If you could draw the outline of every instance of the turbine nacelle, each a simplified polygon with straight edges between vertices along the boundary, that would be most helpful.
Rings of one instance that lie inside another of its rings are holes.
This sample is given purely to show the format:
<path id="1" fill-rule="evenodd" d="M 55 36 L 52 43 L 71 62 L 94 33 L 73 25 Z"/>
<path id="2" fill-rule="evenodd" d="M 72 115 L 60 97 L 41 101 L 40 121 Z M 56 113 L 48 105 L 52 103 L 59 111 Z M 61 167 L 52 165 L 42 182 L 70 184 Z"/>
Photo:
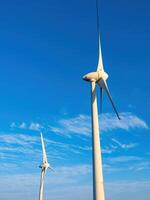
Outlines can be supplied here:
<path id="1" fill-rule="evenodd" d="M 93 81 L 97 82 L 101 80 L 99 79 L 104 79 L 102 80 L 106 81 L 108 77 L 108 75 L 105 71 L 104 73 L 104 70 L 100 70 L 98 71 L 89 73 L 84 76 L 83 75 L 83 80 L 87 81 L 91 81 L 89 82 Z"/>
<path id="2" fill-rule="evenodd" d="M 42 163 L 40 166 L 40 168 L 45 169 L 47 170 L 50 166 L 50 164 L 48 163 Z"/>

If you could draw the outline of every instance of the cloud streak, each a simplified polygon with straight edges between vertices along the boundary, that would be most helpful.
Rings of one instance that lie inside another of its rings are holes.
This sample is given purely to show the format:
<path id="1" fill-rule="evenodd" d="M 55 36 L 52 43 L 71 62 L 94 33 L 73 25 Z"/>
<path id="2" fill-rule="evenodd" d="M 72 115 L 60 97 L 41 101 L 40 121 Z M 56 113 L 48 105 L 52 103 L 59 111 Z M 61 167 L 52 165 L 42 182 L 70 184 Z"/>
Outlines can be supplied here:
<path id="1" fill-rule="evenodd" d="M 24 129 L 35 131 L 40 131 L 44 128 L 43 127 L 40 123 L 34 122 L 30 122 L 32 123 L 28 124 L 25 122 L 21 122 L 20 124 L 16 124 L 14 121 L 12 124 L 11 122 L 10 128 L 15 129 L 13 128 Z"/>
<path id="2" fill-rule="evenodd" d="M 88 200 L 92 199 L 92 183 L 91 170 L 91 166 L 85 165 L 79 165 L 75 166 L 70 166 L 58 167 L 54 173 L 47 173 L 45 180 L 45 197 L 51 196 L 52 199 L 58 199 L 63 200 L 70 199 L 74 200 L 77 199 L 81 200 L 84 199 Z M 16 175 L 10 174 L 6 176 L 1 176 L 1 180 L 2 184 L 0 190 L 2 199 L 7 199 L 5 200 L 14 199 L 20 199 L 24 200 L 26 199 L 30 200 L 31 199 L 37 199 L 38 195 L 40 176 L 40 170 L 39 173 L 33 174 L 18 174 Z M 149 200 L 149 195 L 150 181 L 142 180 L 114 180 L 111 182 L 105 182 L 106 198 L 109 200 L 114 199 L 118 200 L 123 199 L 133 200 L 134 199 L 139 200 L 143 199 L 145 200 Z M 16 183 L 12 185 L 12 179 Z"/>
<path id="3" fill-rule="evenodd" d="M 142 159 L 140 157 L 134 156 L 117 156 L 119 157 L 114 157 L 108 158 L 108 161 L 111 163 L 116 163 L 119 162 L 117 163 L 128 162 L 132 161 L 130 162 L 135 161 L 139 161 Z"/>
<path id="4" fill-rule="evenodd" d="M 145 200 L 149 200 L 149 193 L 150 185 L 150 181 L 142 181 L 144 180 L 139 181 L 133 180 L 128 181 L 122 180 L 124 181 L 115 181 L 106 183 L 106 190 L 107 198 L 108 200 L 112 199 L 119 200 L 121 199 L 126 200 L 124 199 L 132 200 L 134 199 L 139 200 L 143 199 Z"/>
<path id="5" fill-rule="evenodd" d="M 121 120 L 119 121 L 114 114 L 108 113 L 102 114 L 100 117 L 100 127 L 103 132 L 112 131 L 117 129 L 121 129 L 127 131 L 131 130 L 132 129 L 147 129 L 149 128 L 146 122 L 142 119 L 135 115 L 131 113 L 125 113 L 125 112 L 120 114 Z M 57 126 L 49 126 L 50 130 L 53 132 L 65 135 L 77 134 L 79 135 L 90 136 L 91 132 L 91 120 L 90 116 L 86 115 L 78 115 L 78 116 L 73 118 L 63 119 L 59 120 Z"/>
<path id="6" fill-rule="evenodd" d="M 39 142 L 39 137 L 35 136 L 33 136 L 22 134 L 5 134 L 7 133 L 3 134 L 1 133 L 0 137 L 0 141 L 8 144 L 12 144 L 23 145 L 35 144 L 33 143 Z"/>
<path id="7" fill-rule="evenodd" d="M 124 144 L 113 138 L 112 137 L 112 141 L 117 144 L 120 148 L 125 149 L 127 150 L 135 147 L 139 145 L 136 143 L 134 143 Z"/>
<path id="8" fill-rule="evenodd" d="M 89 190 L 90 188 L 90 193 L 92 198 L 91 175 L 91 167 L 90 165 L 86 165 L 82 164 L 84 165 L 75 165 L 59 167 L 55 168 L 55 172 L 47 172 L 45 179 L 45 195 L 46 197 L 51 196 L 52 199 L 59 199 L 63 200 L 68 199 L 73 199 L 74 196 L 74 200 L 78 197 L 79 200 L 85 199 L 89 199 L 90 200 L 90 198 L 86 198 L 87 193 L 89 196 Z M 0 190 L 2 199 L 24 199 L 22 200 L 28 199 L 28 200 L 32 199 L 36 199 L 38 198 L 38 194 L 40 178 L 40 169 L 39 172 L 35 174 L 35 173 L 31 174 L 25 173 L 27 174 L 20 173 L 22 174 L 16 174 L 2 175 L 0 176 L 2 184 Z M 14 183 L 16 184 L 12 184 L 12 179 Z M 70 191 L 68 194 L 68 190 Z"/>

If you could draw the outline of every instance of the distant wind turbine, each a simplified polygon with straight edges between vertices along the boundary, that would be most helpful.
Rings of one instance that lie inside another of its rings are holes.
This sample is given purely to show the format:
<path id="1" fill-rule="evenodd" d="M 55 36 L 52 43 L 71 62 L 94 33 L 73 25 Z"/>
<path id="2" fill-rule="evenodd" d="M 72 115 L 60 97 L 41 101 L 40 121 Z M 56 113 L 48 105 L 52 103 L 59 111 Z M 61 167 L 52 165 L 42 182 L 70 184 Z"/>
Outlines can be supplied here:
<path id="1" fill-rule="evenodd" d="M 101 152 L 100 138 L 99 134 L 100 134 L 99 130 L 98 111 L 97 104 L 96 85 L 98 85 L 100 89 L 100 100 L 101 105 L 100 108 L 102 112 L 102 101 L 103 91 L 105 91 L 109 99 L 114 111 L 116 114 L 119 120 L 120 120 L 120 118 L 116 108 L 114 104 L 108 87 L 106 81 L 108 77 L 108 75 L 104 70 L 102 57 L 101 48 L 100 35 L 99 31 L 98 14 L 98 0 L 97 3 L 97 15 L 98 35 L 98 48 L 99 54 L 97 70 L 93 72 L 86 74 L 82 79 L 91 83 L 91 104 L 92 112 L 91 110 L 92 120 L 92 137 L 93 157 L 93 200 L 105 200 L 104 186 L 103 179 L 102 163 Z"/>
<path id="2" fill-rule="evenodd" d="M 49 163 L 48 163 L 45 147 L 43 137 L 42 132 L 41 135 L 41 141 L 42 147 L 43 157 L 43 161 L 41 165 L 40 164 L 41 172 L 40 187 L 39 196 L 39 200 L 43 200 L 43 193 L 44 183 L 44 179 L 47 169 L 49 169 L 53 170 Z"/>

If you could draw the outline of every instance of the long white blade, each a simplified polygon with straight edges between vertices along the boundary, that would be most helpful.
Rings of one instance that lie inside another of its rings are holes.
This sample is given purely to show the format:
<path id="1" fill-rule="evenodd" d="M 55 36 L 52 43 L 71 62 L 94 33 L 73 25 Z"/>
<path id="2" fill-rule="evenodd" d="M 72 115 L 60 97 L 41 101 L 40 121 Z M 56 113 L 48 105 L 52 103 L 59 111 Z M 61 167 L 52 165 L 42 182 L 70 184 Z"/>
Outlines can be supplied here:
<path id="1" fill-rule="evenodd" d="M 98 83 L 100 87 L 104 89 L 106 92 L 110 101 L 115 112 L 119 120 L 120 120 L 120 118 L 117 110 L 112 99 L 109 89 L 107 85 L 106 80 L 105 82 L 102 78 Z"/>
<path id="2" fill-rule="evenodd" d="M 110 101 L 115 112 L 119 120 L 120 120 L 120 118 L 117 110 L 114 104 L 110 93 L 107 85 L 106 81 L 104 81 L 105 89 Z"/>
<path id="3" fill-rule="evenodd" d="M 98 55 L 99 53 L 98 58 L 98 64 L 97 71 L 103 70 L 103 62 L 102 57 L 101 44 L 100 38 L 100 34 L 99 32 L 98 39 L 98 51 L 99 51 Z"/>
<path id="4" fill-rule="evenodd" d="M 100 112 L 102 112 L 102 107 L 103 95 L 103 89 L 104 88 L 100 87 Z"/>
<path id="5" fill-rule="evenodd" d="M 54 169 L 50 166 L 47 168 L 52 171 L 54 171 Z"/>
<path id="6" fill-rule="evenodd" d="M 43 157 L 43 163 L 48 162 L 47 159 L 47 157 L 45 148 L 42 132 L 41 134 L 41 141 L 42 145 Z"/>

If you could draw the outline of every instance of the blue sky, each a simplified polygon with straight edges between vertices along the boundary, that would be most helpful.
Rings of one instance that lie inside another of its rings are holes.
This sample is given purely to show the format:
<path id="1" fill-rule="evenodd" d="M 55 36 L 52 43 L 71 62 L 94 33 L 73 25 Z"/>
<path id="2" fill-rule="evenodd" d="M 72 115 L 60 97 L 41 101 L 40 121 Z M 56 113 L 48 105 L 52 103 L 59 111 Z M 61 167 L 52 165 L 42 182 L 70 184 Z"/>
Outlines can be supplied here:
<path id="1" fill-rule="evenodd" d="M 56 172 L 48 172 L 45 181 L 45 199 L 62 200 L 70 199 L 75 200 L 92 200 L 91 149 L 90 102 L 90 85 L 82 80 L 83 75 L 96 69 L 98 53 L 97 46 L 96 18 L 95 1 L 89 0 L 76 1 L 70 0 L 30 1 L 6 0 L 0 3 L 0 88 L 1 94 L 0 99 L 0 192 L 2 200 L 16 199 L 29 200 L 38 198 L 40 171 L 38 167 L 41 163 L 42 157 L 40 138 L 40 132 L 43 132 L 49 161 Z M 150 192 L 150 153 L 149 144 L 150 138 L 149 123 L 149 109 L 150 103 L 149 86 L 150 62 L 149 58 L 150 46 L 150 28 L 149 24 L 150 14 L 150 4 L 147 0 L 139 1 L 122 1 L 100 0 L 100 24 L 103 58 L 105 68 L 109 75 L 108 83 L 114 100 L 120 113 L 122 120 L 118 121 L 106 96 L 104 98 L 103 113 L 100 117 L 102 151 L 106 196 L 106 200 L 134 200 L 149 200 Z"/>

